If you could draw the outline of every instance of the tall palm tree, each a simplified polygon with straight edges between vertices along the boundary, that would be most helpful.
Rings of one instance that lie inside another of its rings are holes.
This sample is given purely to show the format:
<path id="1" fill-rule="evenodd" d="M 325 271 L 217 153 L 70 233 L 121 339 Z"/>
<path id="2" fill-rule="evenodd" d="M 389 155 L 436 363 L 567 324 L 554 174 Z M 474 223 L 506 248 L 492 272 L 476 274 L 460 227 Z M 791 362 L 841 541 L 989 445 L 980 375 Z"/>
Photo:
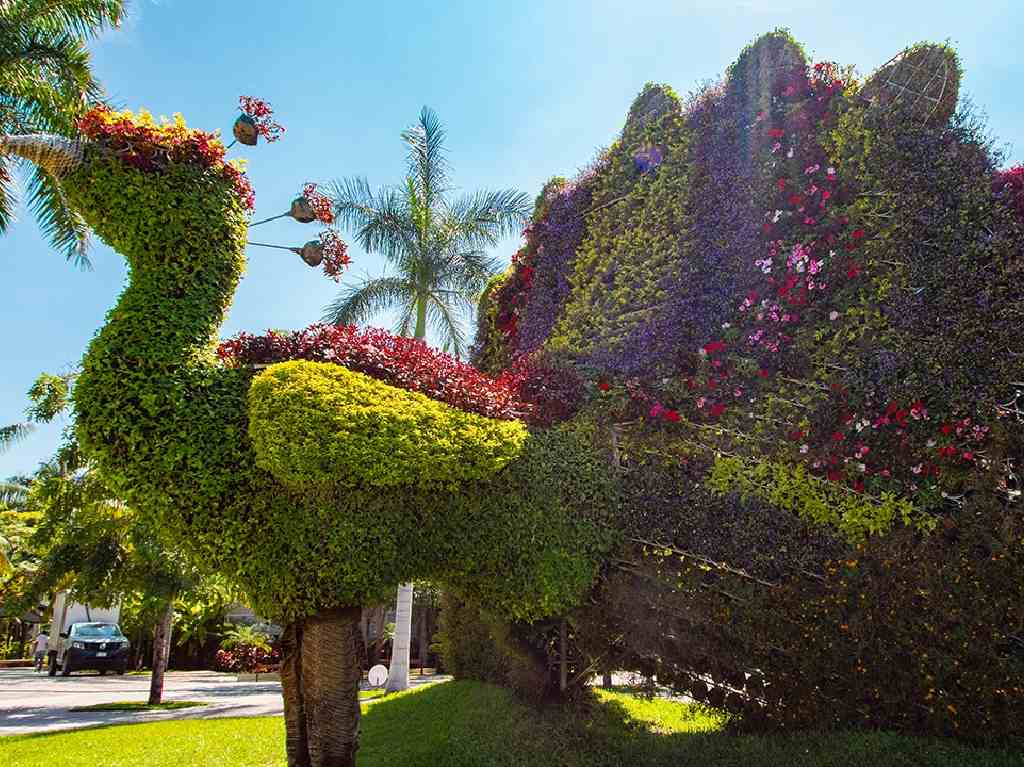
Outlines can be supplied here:
<path id="1" fill-rule="evenodd" d="M 407 148 L 407 172 L 402 184 L 372 191 L 364 178 L 356 177 L 335 182 L 331 194 L 336 218 L 367 252 L 383 255 L 395 274 L 368 279 L 344 290 L 325 311 L 324 320 L 336 324 L 358 324 L 385 310 L 398 309 L 397 333 L 425 339 L 428 328 L 436 332 L 440 342 L 458 357 L 466 347 L 460 312 L 472 311 L 473 301 L 497 267 L 485 249 L 496 246 L 501 237 L 518 232 L 531 211 L 528 196 L 515 190 L 479 191 L 450 199 L 449 167 L 445 153 L 445 130 L 433 111 L 424 106 L 416 125 L 400 133 Z"/>
<path id="2" fill-rule="evenodd" d="M 0 134 L 48 132 L 73 136 L 76 120 L 91 102 L 101 99 L 102 89 L 92 74 L 86 42 L 110 26 L 117 26 L 124 17 L 126 0 L 0 0 Z M 27 187 L 28 205 L 55 246 L 81 265 L 87 266 L 88 230 L 81 218 L 67 206 L 61 191 L 46 172 L 36 168 L 29 177 Z M 0 234 L 11 224 L 17 202 L 13 159 L 0 156 Z"/>
<path id="3" fill-rule="evenodd" d="M 325 311 L 324 320 L 336 324 L 358 324 L 387 309 L 398 309 L 397 334 L 425 339 L 428 327 L 435 331 L 447 350 L 460 357 L 466 346 L 460 314 L 472 310 L 475 299 L 497 267 L 485 249 L 496 246 L 502 236 L 518 232 L 530 213 L 529 197 L 515 190 L 479 191 L 450 200 L 449 166 L 444 151 L 445 130 L 434 112 L 425 106 L 416 125 L 400 133 L 407 148 L 407 173 L 401 185 L 372 191 L 365 179 L 356 177 L 335 182 L 331 196 L 337 221 L 354 233 L 355 239 L 367 252 L 381 254 L 396 273 L 366 280 L 344 290 Z M 393 691 L 408 688 L 413 584 L 404 584 L 398 587 L 395 633 L 387 689 Z"/>

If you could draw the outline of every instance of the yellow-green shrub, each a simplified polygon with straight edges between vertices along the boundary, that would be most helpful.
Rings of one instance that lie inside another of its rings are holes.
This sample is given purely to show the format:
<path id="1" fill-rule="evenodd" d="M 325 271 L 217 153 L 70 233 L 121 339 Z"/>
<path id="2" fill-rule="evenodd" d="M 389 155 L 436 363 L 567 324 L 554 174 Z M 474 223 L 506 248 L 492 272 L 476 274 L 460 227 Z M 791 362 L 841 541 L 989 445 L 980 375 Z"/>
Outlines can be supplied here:
<path id="1" fill-rule="evenodd" d="M 249 393 L 249 432 L 255 451 L 257 465 L 287 483 L 389 486 L 406 484 L 447 483 L 486 479 L 518 455 L 529 433 L 521 422 L 499 420 L 459 410 L 415 392 L 406 391 L 338 365 L 298 360 L 272 366 L 254 378 Z"/>

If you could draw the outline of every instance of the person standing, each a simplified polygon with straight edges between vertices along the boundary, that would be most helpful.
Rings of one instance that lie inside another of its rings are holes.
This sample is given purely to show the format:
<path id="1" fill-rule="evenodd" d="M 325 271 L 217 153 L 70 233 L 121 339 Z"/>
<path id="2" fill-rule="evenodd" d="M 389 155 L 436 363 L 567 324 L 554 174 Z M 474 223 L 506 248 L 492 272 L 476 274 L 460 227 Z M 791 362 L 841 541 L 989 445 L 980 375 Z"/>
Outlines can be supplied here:
<path id="1" fill-rule="evenodd" d="M 37 672 L 42 670 L 44 661 L 48 650 L 48 634 L 44 631 L 40 631 L 35 640 L 33 649 L 35 665 L 35 669 Z"/>

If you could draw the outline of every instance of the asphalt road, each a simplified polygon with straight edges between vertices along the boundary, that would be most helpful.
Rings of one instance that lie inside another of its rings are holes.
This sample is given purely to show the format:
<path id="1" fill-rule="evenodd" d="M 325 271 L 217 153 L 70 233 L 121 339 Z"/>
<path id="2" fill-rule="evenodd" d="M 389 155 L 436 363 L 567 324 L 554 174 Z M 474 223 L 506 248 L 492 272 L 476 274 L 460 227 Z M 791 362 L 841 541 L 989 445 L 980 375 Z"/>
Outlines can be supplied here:
<path id="1" fill-rule="evenodd" d="M 80 672 L 67 677 L 49 677 L 45 672 L 37 673 L 30 669 L 2 669 L 0 673 L 0 736 L 111 724 L 153 721 L 168 719 L 282 715 L 283 708 L 279 682 L 237 682 L 235 675 L 207 671 L 185 672 L 169 672 L 165 677 L 163 700 L 192 700 L 208 702 L 207 706 L 182 709 L 142 712 L 70 712 L 71 707 L 118 701 L 145 701 L 148 696 L 150 675 L 100 676 L 94 672 Z M 414 686 L 448 677 L 412 675 L 410 680 Z"/>

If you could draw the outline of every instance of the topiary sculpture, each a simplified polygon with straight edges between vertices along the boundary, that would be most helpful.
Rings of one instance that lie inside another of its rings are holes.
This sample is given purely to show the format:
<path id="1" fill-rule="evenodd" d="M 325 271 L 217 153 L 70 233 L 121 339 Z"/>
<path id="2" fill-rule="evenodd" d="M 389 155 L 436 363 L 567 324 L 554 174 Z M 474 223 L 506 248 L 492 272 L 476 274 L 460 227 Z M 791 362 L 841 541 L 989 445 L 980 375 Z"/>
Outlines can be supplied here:
<path id="1" fill-rule="evenodd" d="M 496 376 L 539 352 L 575 369 L 587 381 L 580 411 L 616 435 L 616 454 L 624 467 L 620 527 L 637 545 L 614 562 L 589 617 L 591 659 L 624 653 L 610 668 L 643 668 L 684 692 L 725 705 L 746 719 L 796 727 L 859 725 L 978 736 L 1024 732 L 1024 581 L 1018 576 L 1024 559 L 1024 343 L 1024 170 L 997 171 L 1001 158 L 968 108 L 958 102 L 961 65 L 950 46 L 924 43 L 909 47 L 863 81 L 831 62 L 811 63 L 789 33 L 776 30 L 745 47 L 722 80 L 683 101 L 667 86 L 648 84 L 637 97 L 618 139 L 579 178 L 548 184 L 509 271 L 490 285 L 481 305 L 474 361 Z M 742 691 L 745 672 L 758 682 Z"/>
<path id="2" fill-rule="evenodd" d="M 187 129 L 182 120 L 158 125 L 148 117 L 97 109 L 81 122 L 81 140 L 42 136 L 0 138 L 0 151 L 32 160 L 60 182 L 64 195 L 101 238 L 128 259 L 131 281 L 90 345 L 74 393 L 79 438 L 112 488 L 181 543 L 198 561 L 238 579 L 260 613 L 286 623 L 282 669 L 289 765 L 353 765 L 357 748 L 361 667 L 360 606 L 417 577 L 456 581 L 515 615 L 550 614 L 572 602 L 589 585 L 608 534 L 596 524 L 613 495 L 601 460 L 585 438 L 567 427 L 531 435 L 520 420 L 488 417 L 327 362 L 300 360 L 256 369 L 221 364 L 214 353 L 217 333 L 243 270 L 251 189 L 214 135 Z"/>

